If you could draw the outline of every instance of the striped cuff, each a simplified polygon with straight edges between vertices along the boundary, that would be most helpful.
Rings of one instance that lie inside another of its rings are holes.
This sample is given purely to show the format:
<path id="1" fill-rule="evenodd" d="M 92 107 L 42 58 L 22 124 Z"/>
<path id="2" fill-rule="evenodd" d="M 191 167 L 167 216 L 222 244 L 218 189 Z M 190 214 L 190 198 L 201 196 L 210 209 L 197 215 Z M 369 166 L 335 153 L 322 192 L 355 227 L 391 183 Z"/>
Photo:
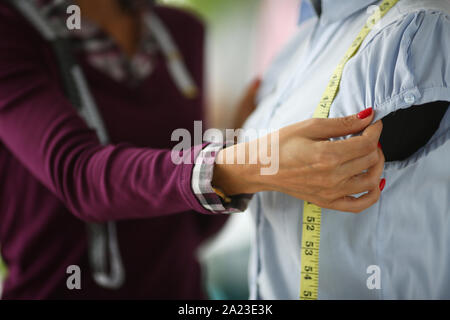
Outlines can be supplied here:
<path id="1" fill-rule="evenodd" d="M 240 195 L 231 197 L 231 203 L 225 204 L 219 196 L 214 192 L 212 185 L 212 181 L 214 170 L 215 161 L 218 154 L 224 147 L 224 144 L 212 143 L 204 148 L 197 156 L 193 170 L 191 184 L 193 192 L 202 206 L 207 210 L 213 213 L 228 214 L 241 212 L 246 210 L 253 195 Z"/>

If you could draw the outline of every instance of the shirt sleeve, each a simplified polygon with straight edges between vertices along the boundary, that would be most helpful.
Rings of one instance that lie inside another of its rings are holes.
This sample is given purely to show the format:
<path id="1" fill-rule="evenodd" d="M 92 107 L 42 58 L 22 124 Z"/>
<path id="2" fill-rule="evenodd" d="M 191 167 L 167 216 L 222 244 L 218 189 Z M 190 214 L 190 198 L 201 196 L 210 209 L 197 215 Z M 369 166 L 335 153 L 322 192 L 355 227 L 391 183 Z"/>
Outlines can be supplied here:
<path id="1" fill-rule="evenodd" d="M 435 10 L 418 9 L 404 14 L 398 19 L 389 23 L 380 29 L 373 31 L 374 35 L 367 39 L 356 56 L 350 60 L 344 71 L 341 89 L 333 104 L 339 104 L 339 108 L 331 108 L 330 117 L 339 117 L 357 113 L 367 107 L 373 107 L 375 111 L 375 121 L 382 119 L 395 112 L 408 109 L 414 106 L 421 108 L 433 108 L 438 106 L 435 101 L 450 102 L 450 36 L 450 18 L 446 13 Z M 450 129 L 449 117 L 445 117 L 440 126 L 441 133 Z"/>
<path id="2" fill-rule="evenodd" d="M 26 167 L 29 172 L 62 201 L 73 214 L 84 221 L 101 222 L 115 220 L 160 217 L 193 210 L 207 214 L 212 213 L 199 204 L 191 188 L 191 180 L 195 159 L 201 150 L 202 146 L 194 148 L 186 155 L 193 159 L 176 165 L 172 160 L 172 151 L 133 147 L 127 144 L 101 145 L 94 131 L 89 128 L 63 94 L 59 82 L 50 76 L 48 57 L 42 53 L 42 43 L 33 30 L 2 4 L 0 8 L 0 92 L 0 139 L 2 148 L 6 148 Z"/>
<path id="3" fill-rule="evenodd" d="M 218 154 L 224 147 L 224 144 L 212 143 L 204 148 L 199 154 L 196 159 L 196 163 L 193 170 L 192 177 L 192 189 L 202 207 L 205 209 L 214 213 L 230 214 L 245 211 L 252 197 L 251 195 L 240 195 L 231 197 L 231 203 L 224 203 L 220 197 L 216 193 L 213 189 L 212 182 L 215 161 Z"/>

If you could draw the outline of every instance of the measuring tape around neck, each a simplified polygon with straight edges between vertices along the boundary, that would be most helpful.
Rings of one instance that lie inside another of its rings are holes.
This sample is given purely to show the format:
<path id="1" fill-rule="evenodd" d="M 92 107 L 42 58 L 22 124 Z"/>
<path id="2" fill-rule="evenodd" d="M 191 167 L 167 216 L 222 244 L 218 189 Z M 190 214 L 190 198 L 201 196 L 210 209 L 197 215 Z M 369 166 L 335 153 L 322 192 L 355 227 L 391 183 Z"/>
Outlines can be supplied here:
<path id="1" fill-rule="evenodd" d="M 301 248 L 301 265 L 300 300 L 318 300 L 319 278 L 319 254 L 321 231 L 321 216 L 322 212 L 321 208 L 311 203 L 305 201 L 303 211 L 302 235 Z M 328 118 L 331 106 L 338 92 L 343 73 L 344 68 L 347 63 L 358 51 L 361 45 L 373 28 L 399 0 L 384 0 L 372 16 L 371 15 L 365 25 L 356 38 L 335 70 L 331 78 L 319 104 L 314 114 L 314 118 Z"/>

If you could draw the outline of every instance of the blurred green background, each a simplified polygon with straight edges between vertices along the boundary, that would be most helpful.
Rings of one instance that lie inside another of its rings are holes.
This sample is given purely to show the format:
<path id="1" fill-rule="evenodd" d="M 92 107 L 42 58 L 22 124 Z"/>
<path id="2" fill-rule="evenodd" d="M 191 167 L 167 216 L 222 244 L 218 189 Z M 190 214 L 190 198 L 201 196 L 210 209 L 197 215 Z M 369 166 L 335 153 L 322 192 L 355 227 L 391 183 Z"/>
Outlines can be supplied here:
<path id="1" fill-rule="evenodd" d="M 219 17 L 223 12 L 228 10 L 228 8 L 245 7 L 253 7 L 258 4 L 261 0 L 195 0 L 158 0 L 160 4 L 176 6 L 196 12 L 210 22 L 215 17 Z"/>

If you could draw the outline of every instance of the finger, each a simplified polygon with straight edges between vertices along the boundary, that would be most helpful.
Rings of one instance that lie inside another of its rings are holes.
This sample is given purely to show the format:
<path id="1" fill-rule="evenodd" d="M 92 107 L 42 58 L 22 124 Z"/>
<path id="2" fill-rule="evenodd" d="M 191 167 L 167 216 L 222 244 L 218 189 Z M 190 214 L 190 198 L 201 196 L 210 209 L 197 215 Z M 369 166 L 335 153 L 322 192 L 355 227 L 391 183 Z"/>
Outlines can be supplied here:
<path id="1" fill-rule="evenodd" d="M 369 126 L 373 119 L 374 113 L 372 108 L 368 108 L 360 113 L 359 114 L 341 118 L 323 119 L 312 119 L 309 124 L 307 134 L 310 138 L 317 139 L 327 139 L 346 136 L 351 134 L 355 134 L 360 132 L 364 130 L 368 126 Z"/>
<path id="2" fill-rule="evenodd" d="M 381 120 L 379 120 L 372 125 L 368 126 L 363 132 L 361 136 L 366 138 L 372 141 L 376 141 L 378 143 L 379 140 L 383 129 L 383 124 Z"/>
<path id="3" fill-rule="evenodd" d="M 348 139 L 344 140 L 334 141 L 326 141 L 322 142 L 322 143 L 328 152 L 335 155 L 339 163 L 343 163 L 363 157 L 364 157 L 375 151 L 377 149 L 383 126 L 381 121 L 377 121 L 375 124 L 371 125 L 365 130 L 361 136 L 352 137 Z"/>
<path id="4" fill-rule="evenodd" d="M 358 194 L 379 188 L 382 174 L 384 169 L 384 157 L 382 152 L 379 148 L 377 156 L 379 160 L 376 164 L 367 170 L 367 172 L 363 173 L 353 176 L 345 182 L 340 191 L 338 195 L 340 197 Z"/>
<path id="5" fill-rule="evenodd" d="M 358 198 L 350 196 L 347 196 L 334 201 L 329 205 L 329 209 L 331 209 L 344 212 L 359 213 L 365 210 L 375 204 L 379 199 L 381 192 L 379 187 L 373 190 Z"/>
<path id="6" fill-rule="evenodd" d="M 360 158 L 355 159 L 348 161 L 341 165 L 339 169 L 339 174 L 343 179 L 348 179 L 352 177 L 362 173 L 362 172 L 367 170 L 379 163 L 382 158 L 383 154 L 379 148 L 376 149 L 369 154 Z"/>

